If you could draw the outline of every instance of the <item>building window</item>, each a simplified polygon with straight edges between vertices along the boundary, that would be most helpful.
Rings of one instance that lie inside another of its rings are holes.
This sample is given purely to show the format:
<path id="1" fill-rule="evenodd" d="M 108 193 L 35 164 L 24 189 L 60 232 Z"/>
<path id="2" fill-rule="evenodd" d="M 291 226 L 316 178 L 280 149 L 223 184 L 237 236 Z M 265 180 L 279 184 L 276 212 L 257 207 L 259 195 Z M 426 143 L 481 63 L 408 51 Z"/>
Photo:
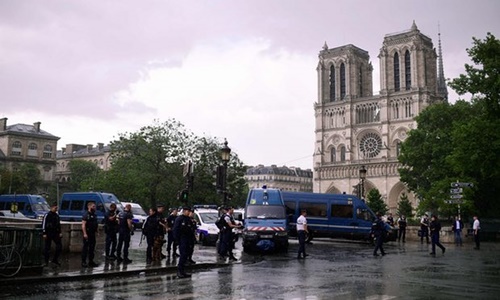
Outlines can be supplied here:
<path id="1" fill-rule="evenodd" d="M 335 147 L 332 147 L 330 153 L 330 160 L 333 164 L 336 160 L 336 151 Z"/>
<path id="2" fill-rule="evenodd" d="M 346 78 L 345 69 L 345 65 L 343 62 L 340 67 L 340 87 L 341 99 L 344 99 L 346 95 Z"/>
<path id="3" fill-rule="evenodd" d="M 48 145 L 45 145 L 43 153 L 43 158 L 52 158 L 52 146 Z"/>
<path id="4" fill-rule="evenodd" d="M 401 141 L 397 141 L 396 146 L 396 157 L 400 157 L 399 156 L 401 152 Z"/>
<path id="5" fill-rule="evenodd" d="M 411 71 L 410 52 L 407 50 L 405 53 L 405 82 L 406 90 L 410 90 L 411 86 Z"/>
<path id="6" fill-rule="evenodd" d="M 329 80 L 330 88 L 330 100 L 331 102 L 335 101 L 335 92 L 336 94 L 335 86 L 336 82 L 335 77 L 335 68 L 333 64 L 330 68 L 330 76 Z"/>
<path id="7" fill-rule="evenodd" d="M 346 159 L 346 147 L 344 146 L 343 145 L 340 149 L 340 155 L 341 155 L 340 159 L 343 163 Z"/>
<path id="8" fill-rule="evenodd" d="M 12 145 L 11 155 L 14 156 L 21 156 L 22 152 L 22 146 L 21 142 L 17 141 L 15 141 Z"/>
<path id="9" fill-rule="evenodd" d="M 399 56 L 397 52 L 396 52 L 394 56 L 394 87 L 395 91 L 400 91 L 400 73 Z"/>
<path id="10" fill-rule="evenodd" d="M 28 146 L 28 156 L 32 156 L 34 157 L 38 156 L 37 149 L 37 144 L 35 143 L 30 143 Z"/>

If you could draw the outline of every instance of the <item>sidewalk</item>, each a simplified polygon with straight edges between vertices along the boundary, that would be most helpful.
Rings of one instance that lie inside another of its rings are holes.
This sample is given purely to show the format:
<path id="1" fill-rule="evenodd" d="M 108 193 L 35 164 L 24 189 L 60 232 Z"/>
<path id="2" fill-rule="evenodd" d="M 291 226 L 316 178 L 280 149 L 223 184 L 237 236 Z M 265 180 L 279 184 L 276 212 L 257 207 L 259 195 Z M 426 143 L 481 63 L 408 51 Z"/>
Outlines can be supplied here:
<path id="1" fill-rule="evenodd" d="M 69 281 L 76 280 L 96 279 L 112 277 L 137 275 L 142 274 L 153 273 L 176 274 L 178 258 L 170 259 L 164 259 L 160 262 L 146 265 L 145 249 L 130 249 L 129 256 L 133 263 L 126 264 L 114 261 L 106 262 L 102 254 L 102 249 L 96 249 L 96 256 L 95 260 L 100 266 L 93 268 L 81 268 L 81 255 L 78 253 L 62 254 L 60 261 L 62 266 L 57 266 L 51 263 L 43 269 L 43 273 L 39 275 L 17 276 L 9 278 L 2 278 L 0 285 L 11 284 L 18 284 L 34 282 L 38 283 L 43 282 Z M 215 248 L 200 248 L 196 244 L 193 259 L 197 264 L 186 266 L 187 271 L 193 270 L 213 268 L 227 266 L 228 264 L 217 259 Z"/>

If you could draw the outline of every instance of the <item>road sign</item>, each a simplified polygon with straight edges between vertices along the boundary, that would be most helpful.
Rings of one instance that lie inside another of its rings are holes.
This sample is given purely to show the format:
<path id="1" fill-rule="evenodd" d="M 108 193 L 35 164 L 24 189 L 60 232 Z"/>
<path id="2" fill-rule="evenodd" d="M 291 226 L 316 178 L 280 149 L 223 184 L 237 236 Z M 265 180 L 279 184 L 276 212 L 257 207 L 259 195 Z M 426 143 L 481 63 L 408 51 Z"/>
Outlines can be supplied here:
<path id="1" fill-rule="evenodd" d="M 463 197 L 463 195 L 461 194 L 451 194 L 450 197 L 450 199 L 462 199 Z"/>
<path id="2" fill-rule="evenodd" d="M 453 189 L 450 189 L 450 193 L 453 194 L 458 194 L 463 192 L 463 189 L 461 188 L 457 188 Z"/>
<path id="3" fill-rule="evenodd" d="M 448 204 L 461 204 L 464 202 L 461 200 L 446 200 L 444 201 Z"/>
<path id="4" fill-rule="evenodd" d="M 453 182 L 452 184 L 451 182 L 451 187 L 455 188 L 462 187 L 467 187 L 471 188 L 473 187 L 473 183 L 457 182 Z"/>

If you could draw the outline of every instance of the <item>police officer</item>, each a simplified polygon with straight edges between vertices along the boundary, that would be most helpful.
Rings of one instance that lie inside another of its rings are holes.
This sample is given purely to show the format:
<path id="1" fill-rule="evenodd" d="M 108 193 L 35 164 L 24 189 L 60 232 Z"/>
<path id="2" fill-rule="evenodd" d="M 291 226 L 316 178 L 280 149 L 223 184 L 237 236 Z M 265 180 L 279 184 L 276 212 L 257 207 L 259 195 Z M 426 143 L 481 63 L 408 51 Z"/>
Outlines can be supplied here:
<path id="1" fill-rule="evenodd" d="M 189 215 L 190 218 L 192 223 L 192 233 L 190 242 L 189 246 L 189 250 L 187 262 L 191 264 L 196 264 L 196 263 L 192 258 L 196 241 L 196 233 L 197 225 L 198 225 L 194 217 L 194 213 L 192 210 Z"/>
<path id="2" fill-rule="evenodd" d="M 178 270 L 177 274 L 178 278 L 184 278 L 192 275 L 185 273 L 185 265 L 187 261 L 189 253 L 189 245 L 192 239 L 193 229 L 193 224 L 189 216 L 192 208 L 185 206 L 183 208 L 182 215 L 176 218 L 174 225 L 173 231 L 174 237 L 178 244 L 180 253 L 180 256 L 178 264 Z"/>
<path id="3" fill-rule="evenodd" d="M 177 244 L 175 241 L 173 233 L 173 229 L 175 221 L 178 215 L 178 210 L 175 208 L 173 208 L 169 216 L 167 217 L 166 222 L 166 228 L 168 241 L 167 246 L 167 257 L 170 257 L 172 247 L 173 249 L 172 257 L 178 257 L 179 255 L 177 252 Z"/>
<path id="4" fill-rule="evenodd" d="M 403 241 L 404 244 L 405 242 L 406 233 L 407 221 L 405 215 L 401 215 L 398 220 L 397 222 L 399 227 L 398 236 L 398 241 L 401 241 L 401 237 Z"/>
<path id="5" fill-rule="evenodd" d="M 117 242 L 118 223 L 117 214 L 117 208 L 115 203 L 110 204 L 110 209 L 105 215 L 105 227 L 104 225 L 106 237 L 105 250 L 105 259 L 109 261 L 110 260 L 115 260 L 116 258 L 115 254 Z"/>
<path id="6" fill-rule="evenodd" d="M 95 213 L 96 209 L 96 206 L 94 202 L 87 202 L 87 211 L 83 214 L 82 221 L 83 243 L 81 259 L 82 260 L 81 265 L 83 267 L 96 267 L 99 265 L 94 262 L 95 249 L 96 243 L 96 236 L 98 229 L 98 221 L 97 217 Z M 87 256 L 89 261 L 87 265 Z"/>
<path id="7" fill-rule="evenodd" d="M 60 266 L 60 263 L 58 259 L 61 253 L 62 249 L 62 244 L 61 240 L 62 236 L 60 221 L 59 215 L 57 214 L 58 206 L 57 202 L 53 202 L 51 206 L 50 211 L 44 216 L 42 224 L 43 234 L 43 238 L 45 241 L 44 255 L 45 261 L 45 265 L 48 265 L 49 259 L 49 254 L 51 246 L 52 240 L 55 245 L 55 252 L 52 261 L 53 264 Z"/>
<path id="8" fill-rule="evenodd" d="M 241 227 L 236 224 L 232 215 L 234 211 L 233 207 L 229 206 L 226 208 L 226 212 L 224 216 L 224 220 L 225 220 L 223 229 L 221 231 L 221 239 L 222 243 L 220 246 L 220 254 L 221 258 L 225 259 L 225 256 L 229 256 L 229 260 L 238 260 L 234 257 L 233 252 L 233 244 L 232 242 L 233 238 L 233 234 L 232 229 Z"/>
<path id="9" fill-rule="evenodd" d="M 131 235 L 133 235 L 134 231 L 133 222 L 132 224 L 133 215 L 131 212 L 131 205 L 127 204 L 123 212 L 118 215 L 119 223 L 119 237 L 117 249 L 117 261 L 122 263 L 122 261 L 126 264 L 133 262 L 128 258 Z M 123 245 L 123 259 L 121 253 L 122 247 Z"/>
<path id="10" fill-rule="evenodd" d="M 423 244 L 423 242 L 424 236 L 425 236 L 427 244 L 429 244 L 429 221 L 428 216 L 429 215 L 425 214 L 424 215 L 421 219 L 421 223 L 420 221 L 421 227 L 421 244 Z"/>
<path id="11" fill-rule="evenodd" d="M 157 208 L 152 206 L 149 211 L 149 215 L 143 225 L 143 233 L 146 238 L 147 243 L 146 260 L 147 265 L 152 263 L 153 257 L 154 241 L 158 231 Z"/>
<path id="12" fill-rule="evenodd" d="M 385 237 L 387 233 L 384 222 L 382 219 L 382 216 L 380 212 L 377 212 L 376 215 L 377 217 L 375 221 L 372 226 L 372 237 L 376 237 L 376 245 L 373 254 L 374 256 L 378 256 L 377 252 L 380 248 L 381 255 L 384 256 L 385 252 L 383 248 L 383 244 Z"/>
<path id="13" fill-rule="evenodd" d="M 439 233 L 441 229 L 441 226 L 437 216 L 433 215 L 431 216 L 430 229 L 432 245 L 432 252 L 430 252 L 430 255 L 435 255 L 435 249 L 436 245 L 440 248 L 441 248 L 443 255 L 445 252 L 446 248 L 440 243 L 439 238 Z"/>
<path id="14" fill-rule="evenodd" d="M 155 241 L 159 246 L 159 251 L 160 259 L 163 259 L 167 257 L 167 256 L 163 254 L 161 248 L 162 250 L 163 245 L 166 241 L 165 240 L 165 234 L 167 230 L 167 221 L 164 215 L 165 207 L 164 205 L 160 204 L 157 207 L 158 215 L 157 213 L 158 222 L 159 220 L 158 234 Z"/>
<path id="15" fill-rule="evenodd" d="M 298 218 L 296 223 L 297 235 L 298 233 L 299 248 L 297 257 L 298 259 L 305 258 L 309 255 L 306 254 L 305 248 L 306 240 L 306 235 L 308 232 L 307 222 L 306 215 L 307 217 L 307 212 L 305 209 L 301 209 L 301 214 Z"/>

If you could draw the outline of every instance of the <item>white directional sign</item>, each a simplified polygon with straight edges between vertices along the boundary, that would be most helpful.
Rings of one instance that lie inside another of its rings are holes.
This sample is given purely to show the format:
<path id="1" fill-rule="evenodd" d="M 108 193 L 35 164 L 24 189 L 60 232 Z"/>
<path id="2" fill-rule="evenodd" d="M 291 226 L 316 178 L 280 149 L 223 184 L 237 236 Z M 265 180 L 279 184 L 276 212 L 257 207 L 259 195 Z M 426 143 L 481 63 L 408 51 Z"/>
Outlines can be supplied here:
<path id="1" fill-rule="evenodd" d="M 463 203 L 462 200 L 446 200 L 444 201 L 448 204 L 461 204 Z"/>
<path id="2" fill-rule="evenodd" d="M 463 192 L 463 189 L 461 188 L 457 188 L 453 189 L 450 189 L 450 193 L 453 194 L 458 194 Z"/>
<path id="3" fill-rule="evenodd" d="M 473 187 L 473 183 L 457 182 L 453 182 L 452 184 L 451 182 L 451 187 L 455 188 L 462 187 L 467 187 L 471 188 Z"/>
<path id="4" fill-rule="evenodd" d="M 463 195 L 461 194 L 451 194 L 450 197 L 450 199 L 462 199 L 463 197 Z"/>

